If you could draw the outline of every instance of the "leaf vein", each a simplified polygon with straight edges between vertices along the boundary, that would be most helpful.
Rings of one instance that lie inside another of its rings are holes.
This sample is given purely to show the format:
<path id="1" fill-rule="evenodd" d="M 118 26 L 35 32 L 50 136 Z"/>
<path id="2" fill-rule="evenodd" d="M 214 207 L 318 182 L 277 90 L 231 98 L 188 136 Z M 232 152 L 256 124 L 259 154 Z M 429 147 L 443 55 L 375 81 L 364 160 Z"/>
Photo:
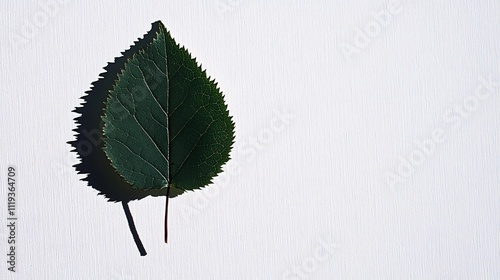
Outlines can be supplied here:
<path id="1" fill-rule="evenodd" d="M 198 145 L 198 144 L 200 140 L 208 131 L 211 126 L 215 121 L 214 119 L 207 127 L 207 129 L 202 133 L 201 133 L 192 149 L 190 151 L 187 155 L 183 162 L 182 162 L 177 170 L 176 170 L 175 174 L 172 175 L 172 178 L 181 170 L 184 165 L 184 164 L 191 155 L 192 153 Z"/>
<path id="2" fill-rule="evenodd" d="M 149 165 L 153 168 L 154 168 L 157 173 L 163 178 L 164 178 L 166 182 L 168 180 L 163 175 L 158 169 L 158 168 L 153 165 L 148 161 L 141 156 L 141 155 L 136 153 L 129 148 L 126 144 L 116 139 L 110 138 L 112 139 L 108 139 L 108 141 L 110 140 L 120 144 L 124 147 L 131 153 L 136 156 Z M 141 174 L 146 175 L 146 174 L 132 170 L 129 169 L 129 170 L 133 172 L 136 172 Z M 122 167 L 127 169 L 126 167 L 122 165 Z"/>
<path id="3" fill-rule="evenodd" d="M 123 104 L 118 97 L 116 98 L 121 105 L 126 109 L 136 122 L 145 134 L 150 140 L 158 151 L 160 153 L 167 163 L 169 163 L 169 161 L 164 154 L 159 148 L 155 141 L 152 138 L 142 125 L 138 120 L 136 116 L 129 111 Z M 133 98 L 133 100 L 135 106 L 135 102 Z M 131 95 L 133 96 L 132 93 Z"/>

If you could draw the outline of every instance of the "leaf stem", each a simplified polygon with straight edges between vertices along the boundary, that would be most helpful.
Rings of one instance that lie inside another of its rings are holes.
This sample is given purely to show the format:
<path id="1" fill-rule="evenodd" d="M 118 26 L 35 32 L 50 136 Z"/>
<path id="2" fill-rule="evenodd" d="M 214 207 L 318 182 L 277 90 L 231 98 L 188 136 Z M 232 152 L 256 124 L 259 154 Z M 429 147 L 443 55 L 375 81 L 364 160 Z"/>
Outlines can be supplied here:
<path id="1" fill-rule="evenodd" d="M 127 219 L 130 230 L 133 236 L 133 238 L 139 251 L 141 256 L 145 256 L 148 254 L 147 253 L 141 241 L 135 226 L 133 218 L 131 214 L 130 209 L 128 205 L 128 201 L 122 201 L 122 205 Z"/>
<path id="2" fill-rule="evenodd" d="M 168 184 L 167 187 L 166 201 L 165 208 L 165 218 L 164 222 L 165 228 L 165 235 L 164 237 L 165 243 L 169 243 L 167 242 L 168 238 L 168 206 L 170 190 L 170 184 Z"/>

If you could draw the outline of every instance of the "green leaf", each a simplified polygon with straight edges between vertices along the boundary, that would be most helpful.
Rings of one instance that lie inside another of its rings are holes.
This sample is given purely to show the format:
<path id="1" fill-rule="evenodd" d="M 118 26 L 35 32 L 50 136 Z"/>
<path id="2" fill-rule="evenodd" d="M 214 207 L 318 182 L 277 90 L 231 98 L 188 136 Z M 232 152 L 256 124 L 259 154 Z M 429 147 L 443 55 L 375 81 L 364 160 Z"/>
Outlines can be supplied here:
<path id="1" fill-rule="evenodd" d="M 118 76 L 105 104 L 103 118 L 104 126 L 103 130 L 104 150 L 114 168 L 132 187 L 146 190 L 173 187 L 183 190 L 192 190 L 201 188 L 211 183 L 214 176 L 221 172 L 221 167 L 228 160 L 234 139 L 234 125 L 224 102 L 222 94 L 216 85 L 196 63 L 187 50 L 179 46 L 161 23 L 153 25 L 155 34 L 150 43 L 135 53 L 126 63 L 122 71 Z"/>
<path id="2" fill-rule="evenodd" d="M 128 205 L 129 201 L 150 196 L 166 196 L 165 225 L 165 243 L 167 239 L 167 216 L 169 199 L 190 190 L 198 189 L 208 185 L 221 170 L 222 165 L 228 161 L 234 140 L 234 125 L 218 86 L 201 68 L 186 50 L 175 42 L 160 21 L 152 24 L 152 29 L 114 61 L 106 66 L 105 71 L 83 98 L 84 103 L 73 111 L 80 114 L 76 119 L 76 140 L 69 141 L 82 161 L 74 166 L 79 173 L 86 174 L 85 181 L 111 201 L 121 201 L 130 229 L 140 253 L 144 256 L 146 252 L 136 230 Z"/>

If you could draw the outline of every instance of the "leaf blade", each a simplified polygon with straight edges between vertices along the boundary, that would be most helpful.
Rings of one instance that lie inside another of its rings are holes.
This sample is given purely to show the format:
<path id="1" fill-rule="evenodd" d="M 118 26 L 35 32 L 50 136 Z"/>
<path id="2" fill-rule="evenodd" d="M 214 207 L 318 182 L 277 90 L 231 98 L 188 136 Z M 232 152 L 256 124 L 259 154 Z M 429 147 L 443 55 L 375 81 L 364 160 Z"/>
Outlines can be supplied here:
<path id="1" fill-rule="evenodd" d="M 126 63 L 122 72 L 118 77 L 105 106 L 104 123 L 104 149 L 112 165 L 123 178 L 135 188 L 144 189 L 160 189 L 169 186 L 181 190 L 192 190 L 201 188 L 211 183 L 214 176 L 222 171 L 222 165 L 229 160 L 229 156 L 234 140 L 234 124 L 230 116 L 222 94 L 214 80 L 210 79 L 185 48 L 179 46 L 160 22 L 156 36 L 149 45 L 140 50 Z"/>

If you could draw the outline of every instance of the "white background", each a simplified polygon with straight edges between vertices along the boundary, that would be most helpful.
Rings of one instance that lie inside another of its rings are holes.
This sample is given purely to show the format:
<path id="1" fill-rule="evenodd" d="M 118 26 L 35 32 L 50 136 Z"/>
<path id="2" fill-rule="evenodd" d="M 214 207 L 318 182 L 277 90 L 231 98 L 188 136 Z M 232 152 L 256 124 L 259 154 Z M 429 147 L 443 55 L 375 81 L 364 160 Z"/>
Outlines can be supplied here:
<path id="1" fill-rule="evenodd" d="M 385 1 L 256 1 L 234 0 L 194 1 L 113 1 L 40 0 L 34 1 L 3 1 L 0 5 L 1 64 L 0 139 L 1 224 L 6 223 L 7 166 L 16 165 L 18 173 L 17 273 L 6 271 L 7 227 L 1 226 L 0 279 L 500 279 L 500 110 L 500 52 L 500 2 L 495 0 L 473 1 L 401 0 L 400 5 Z M 150 29 L 155 20 L 161 20 L 178 42 L 186 46 L 212 77 L 218 80 L 236 124 L 236 145 L 225 171 L 209 188 L 172 199 L 169 210 L 169 245 L 163 243 L 164 198 L 148 198 L 130 204 L 140 235 L 149 255 L 140 257 L 129 230 L 120 204 L 109 203 L 83 182 L 71 166 L 78 161 L 66 141 L 73 140 L 73 109 L 107 63 Z M 425 155 L 417 144 L 441 131 L 442 137 Z M 386 176 L 401 176 L 393 185 Z M 390 15 L 377 23 L 377 14 Z M 401 169 L 411 155 L 414 161 Z M 491 80 L 497 86 L 488 89 Z"/>

